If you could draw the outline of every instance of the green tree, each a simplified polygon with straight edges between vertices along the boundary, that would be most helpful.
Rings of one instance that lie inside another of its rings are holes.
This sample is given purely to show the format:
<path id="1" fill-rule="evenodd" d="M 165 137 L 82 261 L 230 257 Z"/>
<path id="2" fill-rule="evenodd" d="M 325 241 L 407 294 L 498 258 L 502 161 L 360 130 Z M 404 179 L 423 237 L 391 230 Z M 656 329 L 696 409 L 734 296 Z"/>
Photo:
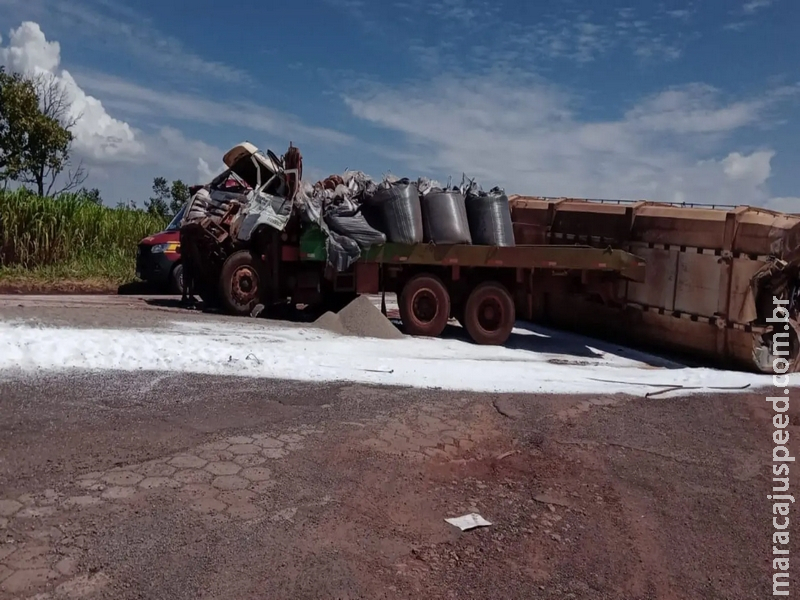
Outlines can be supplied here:
<path id="1" fill-rule="evenodd" d="M 181 180 L 173 180 L 170 192 L 171 200 L 170 205 L 170 209 L 173 215 L 177 214 L 177 213 L 190 198 L 189 187 Z"/>
<path id="2" fill-rule="evenodd" d="M 164 177 L 155 177 L 152 186 L 153 194 L 148 201 L 144 201 L 148 213 L 161 216 L 166 219 L 169 215 L 170 190 L 167 181 Z"/>
<path id="3" fill-rule="evenodd" d="M 0 176 L 4 182 L 9 180 L 16 181 L 23 169 L 23 156 L 29 143 L 29 131 L 39 116 L 39 105 L 35 87 L 32 81 L 25 79 L 18 73 L 7 73 L 4 67 L 0 66 Z"/>
<path id="4" fill-rule="evenodd" d="M 86 201 L 91 202 L 98 205 L 103 205 L 102 197 L 98 188 L 89 189 L 82 187 L 78 192 L 79 197 Z"/>
<path id="5" fill-rule="evenodd" d="M 33 184 L 39 196 L 50 196 L 76 188 L 84 182 L 87 175 L 81 163 L 75 171 L 67 170 L 70 162 L 71 147 L 74 137 L 71 131 L 78 118 L 71 114 L 69 100 L 66 89 L 52 75 L 46 74 L 29 77 L 16 73 L 8 73 L 0 66 L 0 176 L 5 181 L 11 180 L 26 184 Z M 54 189 L 58 180 L 64 184 L 60 189 Z M 66 179 L 60 176 L 66 171 Z"/>
<path id="6" fill-rule="evenodd" d="M 145 203 L 148 213 L 159 215 L 165 218 L 170 218 L 176 214 L 188 200 L 190 196 L 188 186 L 181 180 L 173 180 L 170 186 L 166 178 L 162 177 L 154 177 L 152 186 L 153 194 Z"/>

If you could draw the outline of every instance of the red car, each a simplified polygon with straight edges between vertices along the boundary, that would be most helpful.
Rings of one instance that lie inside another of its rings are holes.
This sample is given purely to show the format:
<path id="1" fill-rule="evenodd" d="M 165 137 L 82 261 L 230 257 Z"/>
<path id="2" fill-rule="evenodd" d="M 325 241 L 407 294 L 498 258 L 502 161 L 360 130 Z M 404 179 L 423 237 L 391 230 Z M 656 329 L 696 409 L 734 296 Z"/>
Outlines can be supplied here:
<path id="1" fill-rule="evenodd" d="M 180 225 L 189 203 L 188 201 L 178 212 L 164 230 L 142 239 L 138 245 L 136 263 L 136 277 L 162 290 L 174 294 L 182 294 L 182 282 L 183 267 L 181 262 L 180 245 Z M 234 179 L 228 179 L 225 187 L 242 191 L 240 182 Z M 204 186 L 194 185 L 189 188 L 190 198 Z"/>
<path id="2" fill-rule="evenodd" d="M 166 228 L 162 231 L 142 239 L 138 245 L 136 261 L 136 276 L 162 290 L 175 294 L 182 294 L 182 268 L 180 249 L 180 224 L 186 209 L 187 203 L 175 216 Z"/>

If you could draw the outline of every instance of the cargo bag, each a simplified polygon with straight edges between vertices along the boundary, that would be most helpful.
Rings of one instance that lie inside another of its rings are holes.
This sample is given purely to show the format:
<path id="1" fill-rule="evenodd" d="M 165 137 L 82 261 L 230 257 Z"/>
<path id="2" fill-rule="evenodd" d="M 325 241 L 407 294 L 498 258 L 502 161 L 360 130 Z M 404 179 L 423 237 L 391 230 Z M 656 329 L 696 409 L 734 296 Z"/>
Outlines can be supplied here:
<path id="1" fill-rule="evenodd" d="M 501 188 L 495 187 L 487 193 L 481 190 L 479 186 L 472 184 L 467 191 L 465 201 L 470 231 L 473 244 L 483 245 L 513 247 L 515 243 L 508 197 Z"/>
<path id="2" fill-rule="evenodd" d="M 380 245 L 386 243 L 386 236 L 381 232 L 371 227 L 361 212 L 346 206 L 333 207 L 327 211 L 324 217 L 325 222 L 328 226 L 329 230 L 352 239 L 362 248 L 368 248 L 374 245 Z"/>
<path id="3" fill-rule="evenodd" d="M 456 190 L 444 191 L 437 188 L 433 188 L 421 196 L 421 205 L 423 220 L 423 238 L 426 243 L 431 242 L 437 244 L 471 244 L 472 240 L 469 227 L 464 195 Z"/>
<path id="4" fill-rule="evenodd" d="M 406 178 L 393 182 L 385 181 L 379 185 L 372 198 L 365 202 L 364 214 L 371 226 L 386 234 L 389 242 L 408 244 L 422 243 L 423 239 L 423 225 L 419 193 L 416 184 Z"/>

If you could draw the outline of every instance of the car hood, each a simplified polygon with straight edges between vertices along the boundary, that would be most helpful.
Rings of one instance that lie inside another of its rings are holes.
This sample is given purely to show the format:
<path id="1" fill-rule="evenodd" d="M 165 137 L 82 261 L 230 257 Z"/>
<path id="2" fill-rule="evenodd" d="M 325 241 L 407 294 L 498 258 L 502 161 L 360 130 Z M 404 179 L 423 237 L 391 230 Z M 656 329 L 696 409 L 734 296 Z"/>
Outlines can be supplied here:
<path id="1" fill-rule="evenodd" d="M 180 233 L 177 231 L 163 231 L 144 238 L 139 242 L 142 244 L 153 245 L 171 242 L 180 242 Z"/>

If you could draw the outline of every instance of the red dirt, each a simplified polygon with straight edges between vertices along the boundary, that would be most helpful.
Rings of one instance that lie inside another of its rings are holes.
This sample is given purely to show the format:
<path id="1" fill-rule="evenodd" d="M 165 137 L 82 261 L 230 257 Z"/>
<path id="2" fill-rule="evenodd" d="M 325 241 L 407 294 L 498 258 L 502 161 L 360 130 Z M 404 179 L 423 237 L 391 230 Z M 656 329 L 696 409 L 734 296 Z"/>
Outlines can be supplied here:
<path id="1" fill-rule="evenodd" d="M 765 497 L 771 481 L 772 424 L 763 394 L 648 399 L 619 396 L 487 395 L 353 385 L 316 386 L 275 381 L 156 373 L 76 374 L 19 378 L 6 373 L 0 383 L 0 598 L 227 599 L 284 598 L 567 599 L 612 600 L 701 599 L 749 600 L 771 595 L 771 513 Z M 443 520 L 478 511 L 493 526 L 462 533 Z M 792 404 L 791 439 L 800 435 L 798 403 Z M 118 306 L 116 314 L 152 315 Z M 797 535 L 792 536 L 791 553 L 798 551 Z"/>

